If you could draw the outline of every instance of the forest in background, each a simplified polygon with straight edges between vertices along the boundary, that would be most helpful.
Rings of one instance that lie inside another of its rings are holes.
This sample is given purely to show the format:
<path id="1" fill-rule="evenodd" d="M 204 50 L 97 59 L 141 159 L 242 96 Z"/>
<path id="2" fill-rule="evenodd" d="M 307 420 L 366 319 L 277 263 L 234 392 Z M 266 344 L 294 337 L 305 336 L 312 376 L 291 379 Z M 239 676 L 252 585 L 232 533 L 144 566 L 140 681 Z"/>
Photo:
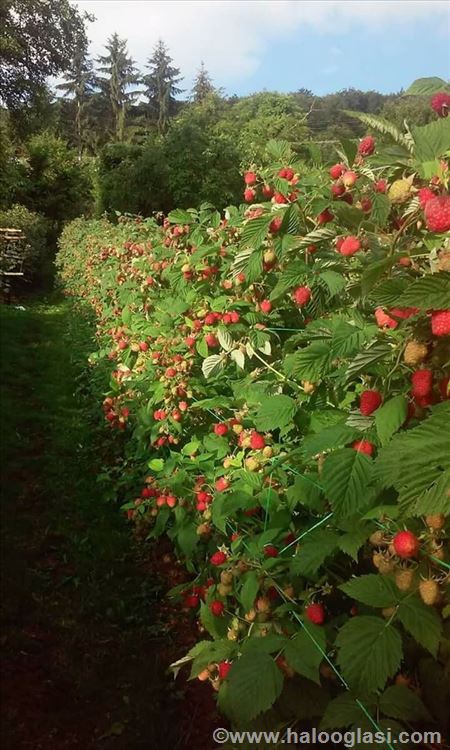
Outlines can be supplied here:
<path id="1" fill-rule="evenodd" d="M 245 97 L 228 96 L 215 85 L 202 61 L 191 90 L 187 89 L 181 72 L 162 39 L 150 50 L 145 69 L 138 69 L 126 42 L 116 33 L 106 40 L 103 53 L 94 59 L 90 56 L 88 39 L 90 16 L 82 14 L 65 0 L 56 4 L 41 0 L 7 0 L 0 12 L 0 106 L 0 220 L 32 221 L 26 211 L 40 214 L 56 235 L 64 222 L 77 216 L 119 212 L 146 214 L 209 202 L 220 208 L 242 201 L 241 168 L 260 164 L 265 145 L 269 139 L 287 140 L 305 164 L 334 157 L 334 142 L 363 136 L 366 126 L 346 114 L 347 110 L 376 114 L 401 127 L 405 121 L 420 125 L 428 123 L 433 115 L 426 97 L 403 97 L 401 92 L 389 94 L 348 89 L 321 97 L 302 87 L 300 70 L 298 90 L 288 94 L 265 90 Z"/>

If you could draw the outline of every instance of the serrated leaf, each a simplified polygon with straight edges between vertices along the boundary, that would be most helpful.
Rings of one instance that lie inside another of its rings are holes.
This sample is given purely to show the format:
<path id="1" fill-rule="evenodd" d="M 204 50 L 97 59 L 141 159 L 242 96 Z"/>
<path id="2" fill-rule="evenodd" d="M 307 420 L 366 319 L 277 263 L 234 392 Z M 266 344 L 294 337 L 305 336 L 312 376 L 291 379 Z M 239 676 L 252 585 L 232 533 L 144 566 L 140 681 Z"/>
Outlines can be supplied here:
<path id="1" fill-rule="evenodd" d="M 294 377 L 303 380 L 307 380 L 311 382 L 316 382 L 328 373 L 331 368 L 331 350 L 329 345 L 323 342 L 317 341 L 291 355 L 286 356 L 283 364 L 285 373 L 290 377 Z"/>
<path id="2" fill-rule="evenodd" d="M 198 353 L 202 358 L 206 359 L 208 357 L 209 349 L 208 351 L 208 346 L 204 338 L 202 338 L 197 340 L 196 345 L 196 349 Z"/>
<path id="3" fill-rule="evenodd" d="M 345 553 L 352 557 L 356 562 L 358 558 L 358 553 L 360 549 L 366 541 L 370 533 L 369 528 L 360 522 L 360 528 L 350 531 L 349 531 L 341 536 L 339 542 L 339 548 Z"/>
<path id="4" fill-rule="evenodd" d="M 262 652 L 252 650 L 242 655 L 240 659 L 234 662 L 228 675 L 227 682 L 227 691 L 226 698 L 223 694 L 219 702 L 222 708 L 234 719 L 239 722 L 247 722 L 252 720 L 260 713 L 269 709 L 280 695 L 283 685 L 283 676 L 271 656 Z"/>
<path id="5" fill-rule="evenodd" d="M 254 571 L 249 571 L 243 578 L 243 584 L 239 594 L 239 598 L 245 611 L 248 612 L 253 606 L 260 587 L 260 582 L 258 574 Z"/>
<path id="6" fill-rule="evenodd" d="M 354 697 L 350 693 L 345 692 L 329 702 L 326 708 L 320 723 L 320 728 L 324 730 L 329 729 L 338 729 L 353 725 L 359 726 L 363 718 L 366 718 L 364 713 L 357 703 Z"/>
<path id="7" fill-rule="evenodd" d="M 168 217 L 167 217 L 170 223 L 181 224 L 191 224 L 195 222 L 195 217 L 189 212 L 185 210 L 181 209 L 176 209 L 169 212 Z"/>
<path id="8" fill-rule="evenodd" d="M 427 709 L 417 694 L 405 686 L 399 685 L 393 685 L 386 689 L 380 698 L 379 703 L 379 710 L 386 716 L 402 720 L 417 721 L 421 720 L 430 721 L 431 717 Z"/>
<path id="9" fill-rule="evenodd" d="M 292 562 L 292 569 L 294 573 L 309 577 L 317 574 L 320 568 L 325 561 L 338 547 L 339 538 L 337 534 L 327 529 L 317 529 L 304 537 L 297 553 Z"/>
<path id="10" fill-rule="evenodd" d="M 314 230 L 310 232 L 302 238 L 297 238 L 295 248 L 301 248 L 306 247 L 311 244 L 317 244 L 323 241 L 328 240 L 334 239 L 336 234 L 335 230 L 326 227 L 322 227 Z"/>
<path id="11" fill-rule="evenodd" d="M 379 132 L 385 135 L 390 135 L 396 143 L 406 148 L 411 153 L 413 149 L 413 145 L 411 139 L 408 135 L 404 135 L 398 128 L 387 120 L 378 116 L 349 110 L 344 110 L 346 114 L 361 121 L 371 129 Z"/>
<path id="12" fill-rule="evenodd" d="M 397 603 L 399 599 L 399 592 L 392 580 L 386 576 L 382 576 L 378 574 L 369 574 L 353 578 L 338 587 L 349 597 L 372 607 L 389 607 Z"/>
<path id="13" fill-rule="evenodd" d="M 220 372 L 224 367 L 224 361 L 222 355 L 210 355 L 203 361 L 202 366 L 202 371 L 205 378 L 212 377 L 220 373 Z"/>
<path id="14" fill-rule="evenodd" d="M 450 308 L 450 273 L 446 272 L 441 272 L 436 274 L 428 275 L 414 281 L 408 287 L 401 295 L 397 302 L 399 307 L 413 306 L 423 310 L 433 309 L 436 310 Z"/>
<path id="15" fill-rule="evenodd" d="M 227 632 L 228 622 L 228 618 L 224 617 L 218 617 L 214 616 L 209 607 L 203 602 L 201 602 L 200 613 L 199 619 L 204 628 L 214 639 L 223 639 Z"/>
<path id="16" fill-rule="evenodd" d="M 361 290 L 363 295 L 367 295 L 387 270 L 391 268 L 396 261 L 396 259 L 392 257 L 388 257 L 370 264 L 363 274 L 361 280 Z"/>
<path id="17" fill-rule="evenodd" d="M 403 94 L 403 96 L 431 96 L 436 93 L 443 91 L 449 92 L 450 88 L 448 84 L 445 80 L 438 77 L 422 77 L 414 81 Z"/>
<path id="18" fill-rule="evenodd" d="M 323 501 L 321 488 L 317 481 L 317 477 L 314 475 L 310 478 L 307 474 L 303 475 L 295 476 L 294 484 L 288 488 L 286 494 L 290 511 L 294 510 L 298 504 L 299 504 L 317 511 L 323 510 Z"/>
<path id="19" fill-rule="evenodd" d="M 398 277 L 400 278 L 394 278 L 383 281 L 370 292 L 370 299 L 378 306 L 386 307 L 397 306 L 398 300 L 409 284 L 406 279 Z"/>
<path id="20" fill-rule="evenodd" d="M 315 434 L 307 436 L 303 439 L 301 450 L 304 457 L 310 457 L 322 452 L 343 447 L 353 441 L 358 437 L 358 432 L 344 423 L 340 423 L 326 428 Z"/>
<path id="21" fill-rule="evenodd" d="M 392 352 L 392 347 L 387 344 L 375 342 L 368 347 L 354 358 L 348 367 L 346 373 L 346 380 L 347 382 L 359 375 L 370 371 L 371 366 L 390 356 Z"/>
<path id="22" fill-rule="evenodd" d="M 398 618 L 409 633 L 413 636 L 415 640 L 430 652 L 436 658 L 442 631 L 442 623 L 437 613 L 432 607 L 428 606 L 417 596 L 411 596 L 404 599 L 398 608 L 397 614 Z"/>
<path id="23" fill-rule="evenodd" d="M 431 162 L 440 158 L 450 149 L 450 121 L 446 118 L 441 118 L 422 126 L 411 126 L 411 132 L 414 143 L 414 155 L 419 162 Z"/>
<path id="24" fill-rule="evenodd" d="M 331 270 L 325 270 L 320 273 L 319 277 L 326 285 L 331 296 L 334 296 L 344 290 L 346 285 L 346 279 L 340 274 L 335 271 Z"/>
<path id="25" fill-rule="evenodd" d="M 243 228 L 241 236 L 241 247 L 249 246 L 256 249 L 264 240 L 267 234 L 269 225 L 273 218 L 273 214 L 268 214 L 249 220 Z"/>
<path id="26" fill-rule="evenodd" d="M 308 271 L 308 266 L 301 261 L 294 261 L 284 270 L 280 274 L 277 280 L 277 283 L 270 295 L 270 300 L 275 300 L 303 282 Z"/>
<path id="27" fill-rule="evenodd" d="M 400 395 L 390 399 L 380 406 L 375 412 L 375 423 L 380 441 L 383 446 L 387 444 L 393 435 L 405 422 L 407 416 L 408 406 L 407 400 L 404 396 Z"/>
<path id="28" fill-rule="evenodd" d="M 324 629 L 305 622 L 305 626 L 311 634 L 315 641 L 302 630 L 293 638 L 288 641 L 284 650 L 284 656 L 291 667 L 298 673 L 320 685 L 320 679 L 319 668 L 323 658 L 322 653 L 326 648 L 326 637 Z"/>
<path id="29" fill-rule="evenodd" d="M 163 470 L 164 466 L 164 460 L 162 459 L 151 459 L 148 463 L 148 468 L 152 470 L 152 471 L 159 472 Z"/>
<path id="30" fill-rule="evenodd" d="M 235 349 L 231 351 L 230 356 L 232 360 L 236 362 L 236 363 L 240 369 L 244 369 L 245 365 L 245 356 L 243 352 L 239 349 Z"/>
<path id="31" fill-rule="evenodd" d="M 217 331 L 219 343 L 223 349 L 228 352 L 233 348 L 234 342 L 232 337 L 225 327 L 220 326 Z"/>
<path id="32" fill-rule="evenodd" d="M 370 220 L 379 227 L 382 228 L 386 225 L 391 209 L 391 203 L 387 195 L 380 193 L 374 193 L 371 198 L 372 204 L 370 216 Z"/>
<path id="33" fill-rule="evenodd" d="M 361 693 L 372 693 L 383 688 L 387 680 L 397 672 L 402 658 L 402 641 L 399 633 L 392 625 L 388 626 L 383 618 L 371 616 L 356 616 L 346 622 L 338 634 L 335 642 L 338 649 L 338 663 L 342 670 L 344 677 L 352 688 Z"/>
<path id="34" fill-rule="evenodd" d="M 276 429 L 284 428 L 292 422 L 296 409 L 296 404 L 293 398 L 283 394 L 267 397 L 262 403 L 255 418 L 255 424 L 257 429 L 265 432 Z"/>
<path id="35" fill-rule="evenodd" d="M 328 498 L 333 509 L 339 518 L 345 518 L 352 515 L 365 508 L 367 503 L 368 491 L 372 474 L 372 461 L 368 456 L 350 448 L 344 448 L 329 454 L 325 459 L 322 474 L 322 481 L 325 493 Z"/>

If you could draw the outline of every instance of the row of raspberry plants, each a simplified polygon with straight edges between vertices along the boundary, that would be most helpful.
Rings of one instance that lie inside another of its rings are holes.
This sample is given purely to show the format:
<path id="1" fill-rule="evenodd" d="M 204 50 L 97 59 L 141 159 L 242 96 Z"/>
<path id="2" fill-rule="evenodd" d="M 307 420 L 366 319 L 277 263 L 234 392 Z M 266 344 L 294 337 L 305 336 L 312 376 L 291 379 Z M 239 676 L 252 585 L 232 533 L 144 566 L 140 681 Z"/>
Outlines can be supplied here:
<path id="1" fill-rule="evenodd" d="M 269 142 L 265 165 L 254 165 L 244 174 L 245 206 L 228 208 L 223 217 L 208 203 L 195 210 L 176 210 L 163 220 L 121 217 L 116 227 L 105 221 L 74 221 L 63 233 L 58 260 L 60 276 L 68 294 L 90 303 L 96 313 L 98 348 L 90 363 L 109 362 L 112 382 L 103 402 L 105 419 L 123 442 L 123 467 L 114 480 L 125 512 L 141 536 L 153 540 L 167 533 L 193 581 L 170 592 L 199 619 L 199 642 L 174 669 L 190 664 L 191 677 L 211 682 L 220 708 L 235 725 L 283 727 L 305 719 L 323 727 L 401 727 L 416 722 L 446 724 L 445 683 L 449 668 L 450 638 L 448 597 L 450 510 L 450 405 L 448 398 L 450 347 L 450 210 L 449 181 L 450 117 L 401 133 L 387 123 L 370 118 L 371 130 L 381 130 L 380 143 L 372 136 L 337 147 L 338 163 L 305 170 L 286 143 Z"/>

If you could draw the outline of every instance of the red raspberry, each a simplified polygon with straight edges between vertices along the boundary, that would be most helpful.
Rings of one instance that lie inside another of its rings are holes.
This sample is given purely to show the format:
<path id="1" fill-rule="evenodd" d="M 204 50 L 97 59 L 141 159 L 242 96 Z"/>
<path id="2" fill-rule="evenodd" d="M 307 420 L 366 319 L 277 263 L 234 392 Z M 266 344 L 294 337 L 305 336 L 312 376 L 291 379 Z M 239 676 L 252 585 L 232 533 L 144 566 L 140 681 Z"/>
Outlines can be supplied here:
<path id="1" fill-rule="evenodd" d="M 338 252 L 345 256 L 352 256 L 361 249 L 361 243 L 359 239 L 355 236 L 349 236 L 345 238 L 340 244 Z"/>
<path id="2" fill-rule="evenodd" d="M 330 177 L 334 180 L 337 180 L 346 170 L 345 166 L 342 164 L 334 164 L 329 170 Z"/>
<path id="3" fill-rule="evenodd" d="M 215 483 L 215 487 L 218 492 L 222 492 L 229 488 L 230 484 L 228 480 L 224 477 L 220 477 Z"/>
<path id="4" fill-rule="evenodd" d="M 389 313 L 401 319 L 407 319 L 418 313 L 420 309 L 413 307 L 409 307 L 407 308 L 393 308 L 389 309 Z"/>
<path id="5" fill-rule="evenodd" d="M 382 395 L 378 391 L 374 390 L 367 390 L 362 393 L 360 399 L 360 409 L 361 413 L 365 416 L 369 416 L 381 405 L 382 401 Z"/>
<path id="6" fill-rule="evenodd" d="M 387 187 L 387 181 L 385 180 L 379 180 L 374 183 L 374 188 L 375 192 L 382 193 L 386 193 Z"/>
<path id="7" fill-rule="evenodd" d="M 184 596 L 184 606 L 188 608 L 194 609 L 197 608 L 200 602 L 200 597 L 196 594 L 189 594 Z"/>
<path id="8" fill-rule="evenodd" d="M 260 309 L 264 314 L 268 314 L 271 312 L 272 306 L 271 302 L 268 300 L 263 300 L 260 304 Z"/>
<path id="9" fill-rule="evenodd" d="M 301 286 L 294 290 L 293 294 L 293 298 L 297 305 L 301 307 L 307 304 L 311 298 L 311 290 L 306 286 Z"/>
<path id="10" fill-rule="evenodd" d="M 205 316 L 204 321 L 204 323 L 207 325 L 214 325 L 216 319 L 213 313 L 209 313 Z"/>
<path id="11" fill-rule="evenodd" d="M 386 327 L 394 329 L 398 326 L 398 322 L 385 313 L 381 307 L 376 309 L 375 314 L 376 321 L 379 327 L 383 328 Z"/>
<path id="12" fill-rule="evenodd" d="M 319 603 L 312 603 L 307 606 L 305 610 L 305 614 L 308 620 L 316 625 L 320 625 L 324 623 L 325 619 L 325 611 L 323 605 Z"/>
<path id="13" fill-rule="evenodd" d="M 432 333 L 436 336 L 444 336 L 450 334 L 450 310 L 440 310 L 432 313 L 431 318 L 431 325 Z"/>
<path id="14" fill-rule="evenodd" d="M 358 176 L 354 171 L 350 170 L 346 171 L 345 171 L 342 177 L 342 180 L 344 184 L 347 188 L 352 187 L 356 182 L 358 178 Z"/>
<path id="15" fill-rule="evenodd" d="M 332 214 L 328 208 L 327 208 L 318 215 L 316 220 L 319 225 L 322 225 L 330 222 L 334 220 L 334 215 Z"/>
<path id="16" fill-rule="evenodd" d="M 432 390 L 432 386 L 433 374 L 431 370 L 425 369 L 414 371 L 411 377 L 412 389 L 412 393 L 414 397 L 419 397 L 428 396 Z"/>
<path id="17" fill-rule="evenodd" d="M 280 216 L 276 216 L 271 222 L 269 226 L 269 231 L 273 234 L 279 231 L 280 228 L 282 223 L 282 217 Z"/>
<path id="18" fill-rule="evenodd" d="M 239 313 L 236 311 L 232 311 L 230 314 L 231 322 L 234 324 L 238 323 L 240 319 Z"/>
<path id="19" fill-rule="evenodd" d="M 254 184 L 257 180 L 257 176 L 254 172 L 250 171 L 249 171 L 244 174 L 244 180 L 245 184 L 250 186 Z"/>
<path id="20" fill-rule="evenodd" d="M 224 423 L 220 423 L 215 425 L 214 426 L 214 432 L 216 435 L 223 436 L 228 433 L 228 428 L 226 424 Z"/>
<path id="21" fill-rule="evenodd" d="M 358 153 L 362 156 L 368 156 L 374 153 L 375 147 L 375 140 L 372 136 L 368 135 L 360 141 L 358 148 Z"/>
<path id="22" fill-rule="evenodd" d="M 405 559 L 409 558 L 416 557 L 420 546 L 418 538 L 411 532 L 407 530 L 396 533 L 393 539 L 393 544 L 396 554 L 400 557 Z"/>
<path id="23" fill-rule="evenodd" d="M 448 399 L 450 399 L 450 387 L 449 389 L 450 381 L 450 377 L 446 377 L 439 382 L 439 390 L 441 397 L 443 400 Z"/>
<path id="24" fill-rule="evenodd" d="M 435 193 L 431 189 L 427 187 L 423 187 L 418 190 L 418 197 L 421 206 L 423 210 L 428 201 L 436 197 Z"/>
<path id="25" fill-rule="evenodd" d="M 212 555 L 210 559 L 210 563 L 215 566 L 219 566 L 223 564 L 227 561 L 227 555 L 222 551 L 218 550 Z"/>
<path id="26" fill-rule="evenodd" d="M 263 550 L 263 552 L 266 557 L 273 558 L 278 556 L 278 548 L 273 545 L 266 545 Z"/>
<path id="27" fill-rule="evenodd" d="M 437 113 L 439 117 L 446 117 L 450 109 L 450 95 L 445 92 L 437 92 L 432 98 L 430 103 L 433 110 Z"/>
<path id="28" fill-rule="evenodd" d="M 214 334 L 210 333 L 212 334 L 207 334 L 205 337 L 205 341 L 210 348 L 215 348 L 219 346 L 219 342 L 217 338 Z"/>
<path id="29" fill-rule="evenodd" d="M 272 188 L 269 185 L 265 184 L 262 189 L 262 192 L 265 197 L 270 198 L 272 197 L 274 192 Z"/>
<path id="30" fill-rule="evenodd" d="M 210 610 L 214 616 L 219 617 L 223 615 L 225 607 L 224 606 L 223 602 L 219 601 L 220 600 L 216 600 L 212 602 L 211 602 L 209 606 Z"/>
<path id="31" fill-rule="evenodd" d="M 289 181 L 293 178 L 295 173 L 293 169 L 288 167 L 279 170 L 278 175 L 280 177 Z"/>
<path id="32" fill-rule="evenodd" d="M 264 437 L 256 431 L 252 431 L 250 438 L 250 445 L 253 450 L 259 450 L 264 448 L 266 444 Z"/>
<path id="33" fill-rule="evenodd" d="M 370 456 L 374 453 L 374 445 L 366 440 L 362 440 L 360 441 L 354 441 L 352 444 L 352 448 L 358 452 L 363 453 Z"/>
<path id="34" fill-rule="evenodd" d="M 424 213 L 427 227 L 430 231 L 440 233 L 446 232 L 450 230 L 450 195 L 441 195 L 427 201 L 425 206 Z"/>
<path id="35" fill-rule="evenodd" d="M 371 199 L 367 197 L 363 197 L 362 199 L 361 197 L 361 208 L 363 212 L 367 213 L 371 211 L 372 207 L 372 203 Z"/>
<path id="36" fill-rule="evenodd" d="M 231 662 L 223 661 L 218 663 L 218 673 L 219 679 L 223 680 L 226 679 L 231 668 L 232 664 Z"/>
<path id="37" fill-rule="evenodd" d="M 256 196 L 256 193 L 254 189 L 249 187 L 245 189 L 244 194 L 244 200 L 247 202 L 252 202 Z"/>

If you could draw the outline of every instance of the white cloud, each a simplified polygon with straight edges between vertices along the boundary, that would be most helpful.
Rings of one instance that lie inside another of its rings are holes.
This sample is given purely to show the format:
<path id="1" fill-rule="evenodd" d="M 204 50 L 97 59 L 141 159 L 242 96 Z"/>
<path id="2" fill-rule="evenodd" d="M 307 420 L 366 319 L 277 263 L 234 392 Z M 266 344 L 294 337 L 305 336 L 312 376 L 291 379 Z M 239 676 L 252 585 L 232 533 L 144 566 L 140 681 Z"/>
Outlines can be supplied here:
<path id="1" fill-rule="evenodd" d="M 268 52 L 271 42 L 285 38 L 287 44 L 293 44 L 299 29 L 312 29 L 330 36 L 331 56 L 339 56 L 339 35 L 361 27 L 377 30 L 399 24 L 403 26 L 433 17 L 442 30 L 450 20 L 449 3 L 437 0 L 365 0 L 237 0 L 78 0 L 74 4 L 95 15 L 97 20 L 88 27 L 92 53 L 97 56 L 102 50 L 106 38 L 115 31 L 128 40 L 129 50 L 141 68 L 144 64 L 159 37 L 164 38 L 177 66 L 181 68 L 186 82 L 190 82 L 202 58 L 217 85 L 233 86 L 233 82 L 245 80 L 255 72 Z"/>

